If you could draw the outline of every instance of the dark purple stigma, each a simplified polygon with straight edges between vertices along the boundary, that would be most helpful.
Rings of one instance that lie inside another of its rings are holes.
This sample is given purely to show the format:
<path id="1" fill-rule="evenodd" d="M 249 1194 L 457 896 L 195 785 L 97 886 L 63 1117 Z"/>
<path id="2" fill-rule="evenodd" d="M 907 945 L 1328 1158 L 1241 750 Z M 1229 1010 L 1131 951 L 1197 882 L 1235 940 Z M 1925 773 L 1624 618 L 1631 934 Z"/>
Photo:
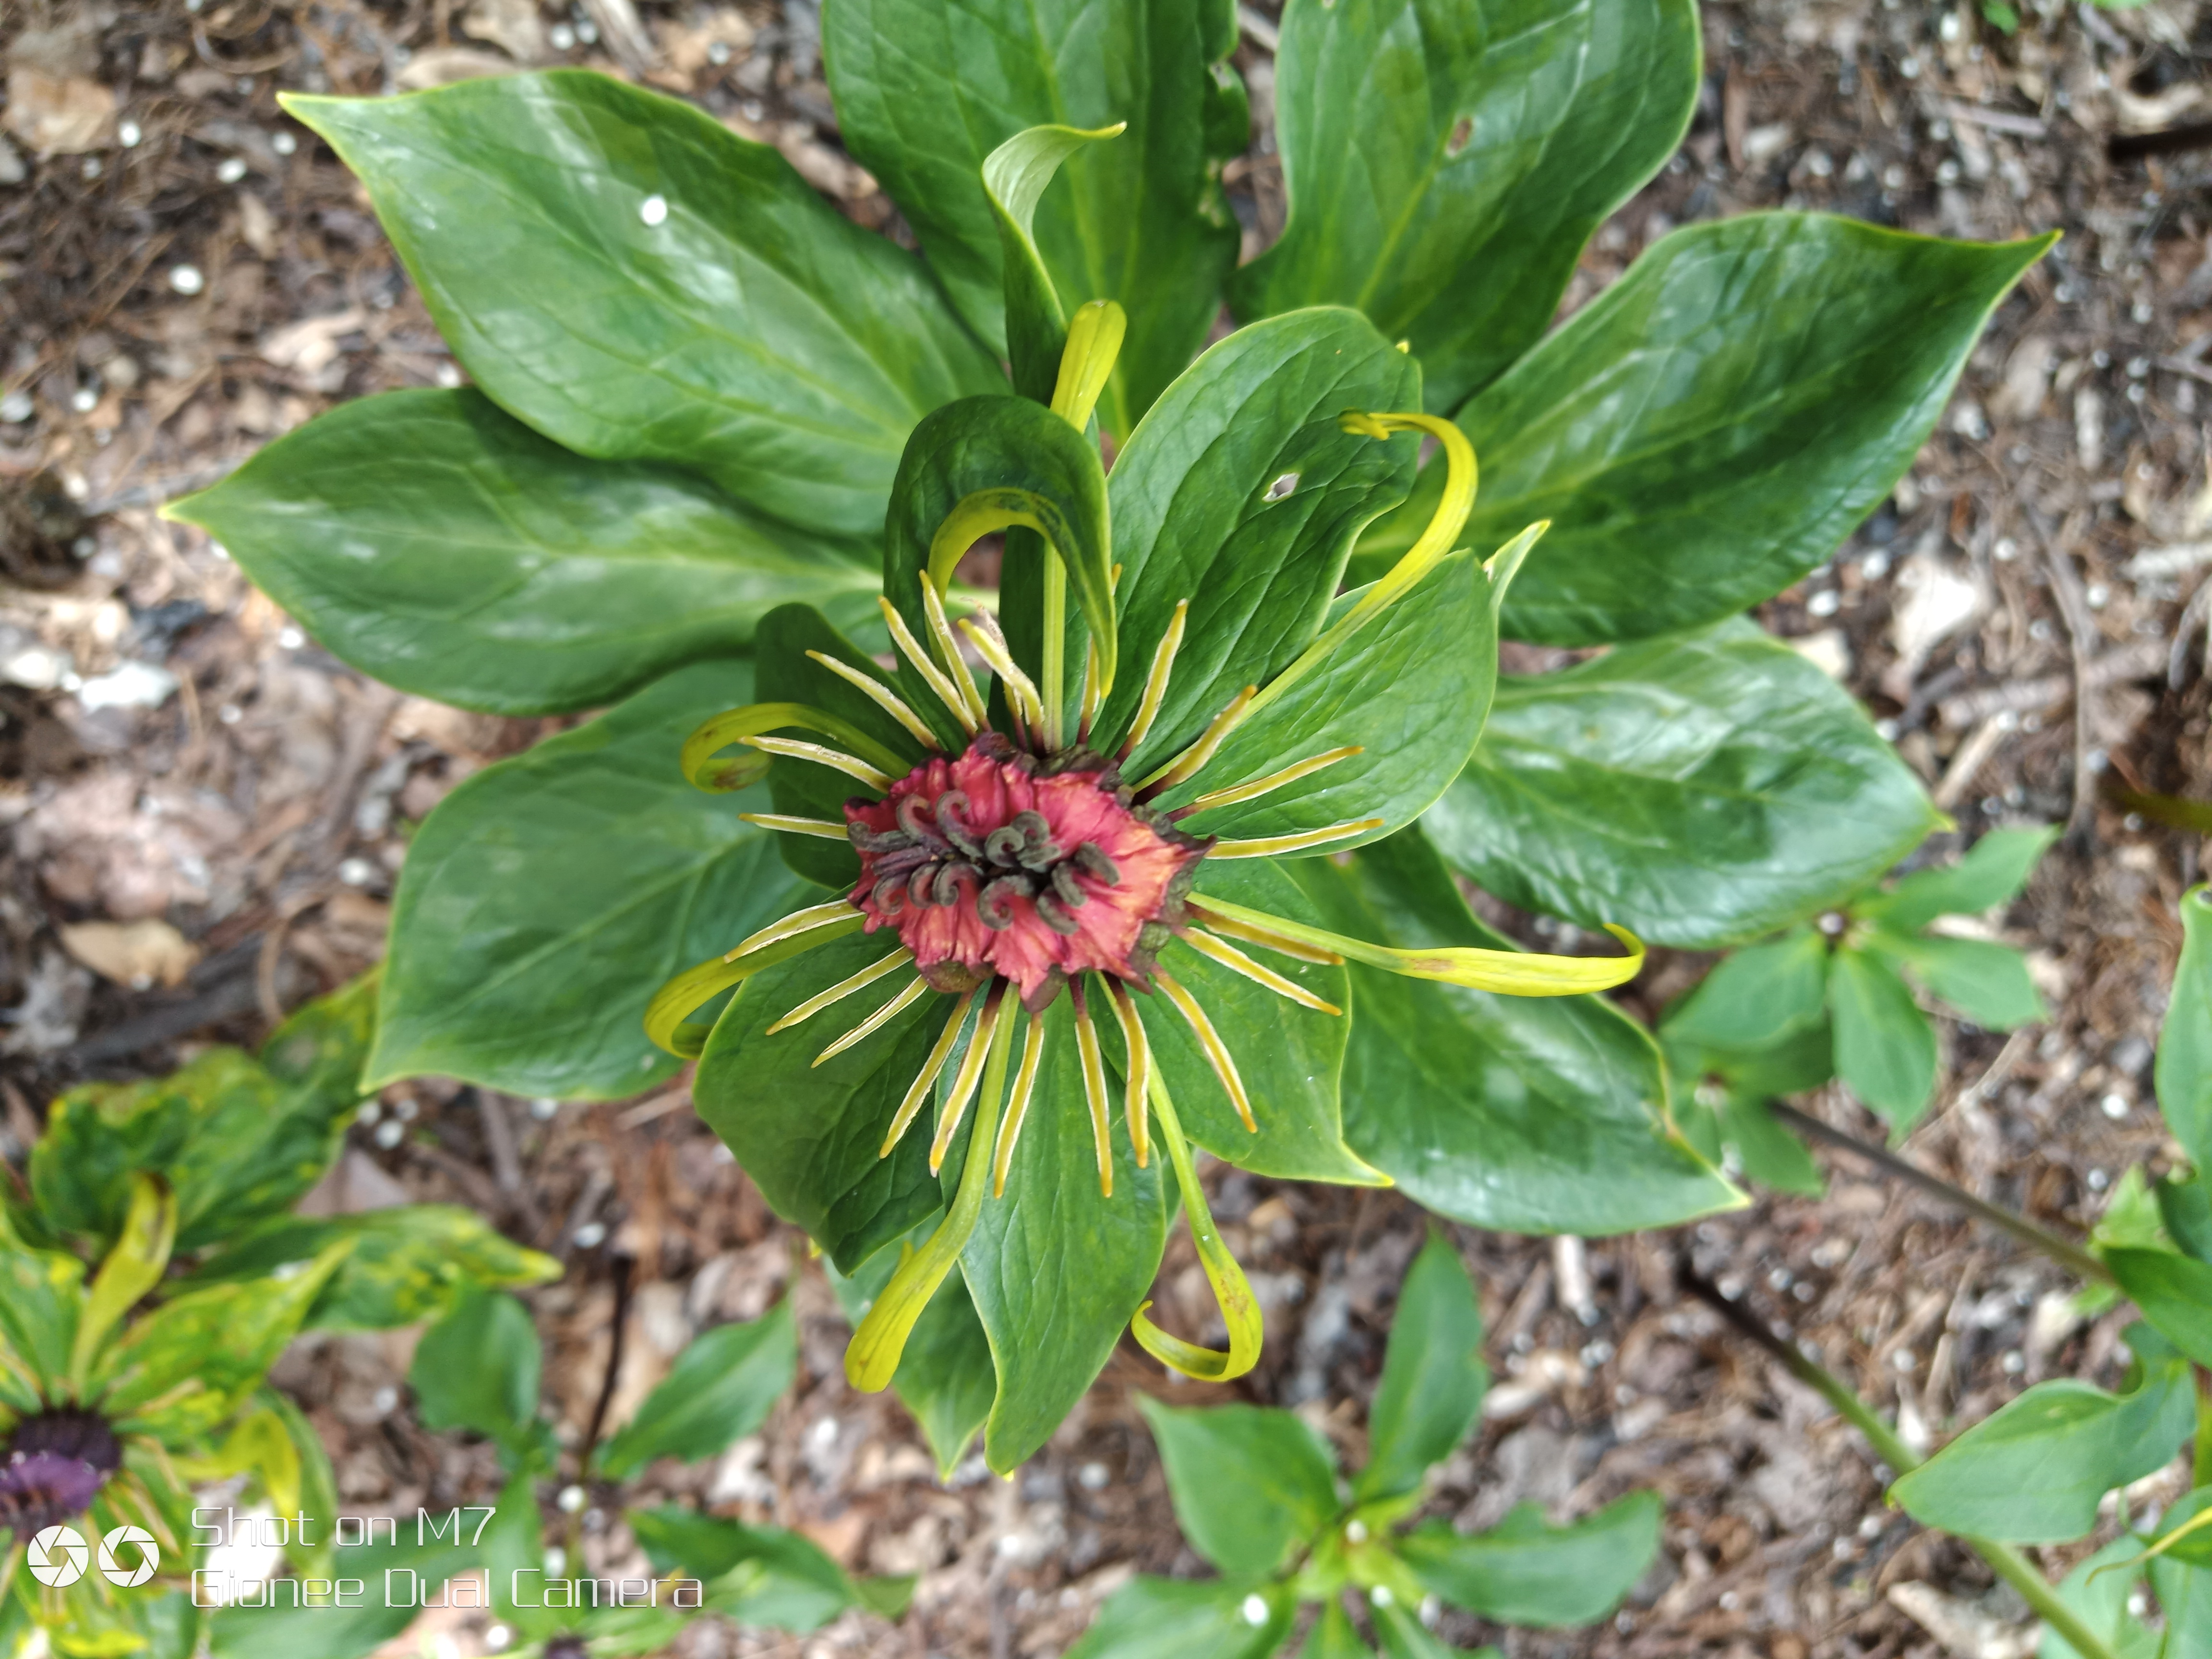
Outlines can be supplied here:
<path id="1" fill-rule="evenodd" d="M 27 1418 L 18 1424 L 0 1461 L 0 1525 L 12 1528 L 20 1540 L 88 1510 L 106 1476 L 120 1466 L 120 1449 L 111 1426 L 94 1413 L 59 1409 Z"/>

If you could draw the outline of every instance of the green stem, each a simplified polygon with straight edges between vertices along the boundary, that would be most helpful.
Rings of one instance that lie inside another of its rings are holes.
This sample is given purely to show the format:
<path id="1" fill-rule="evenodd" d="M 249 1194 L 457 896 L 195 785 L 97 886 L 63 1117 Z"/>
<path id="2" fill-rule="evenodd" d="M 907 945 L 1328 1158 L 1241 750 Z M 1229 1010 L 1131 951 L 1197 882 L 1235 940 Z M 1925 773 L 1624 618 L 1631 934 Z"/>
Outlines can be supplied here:
<path id="1" fill-rule="evenodd" d="M 1923 1461 L 1844 1382 L 1765 1328 L 1746 1310 L 1725 1297 L 1711 1282 L 1693 1273 L 1684 1276 L 1686 1287 L 1800 1381 L 1814 1389 L 1862 1433 L 1877 1455 L 1899 1475 L 1917 1468 Z M 2061 1599 L 2040 1571 L 2014 1547 L 1990 1540 L 1954 1534 L 2019 1593 L 2045 1624 L 2074 1648 L 2080 1659 L 2117 1659 L 2111 1645 L 2095 1635 Z"/>
<path id="2" fill-rule="evenodd" d="M 1863 1141 L 1778 1101 L 1770 1107 L 1775 1115 L 1802 1135 L 1826 1142 L 1867 1160 L 1891 1175 L 1952 1204 L 2045 1254 L 2081 1279 L 2111 1286 L 2118 1282 L 2106 1265 L 2087 1251 L 2017 1214 L 1981 1199 L 1878 1146 Z"/>
<path id="3" fill-rule="evenodd" d="M 2197 1411 L 2192 1479 L 2192 1490 L 2212 1486 L 2212 1373 L 2201 1365 L 2194 1368 L 2197 1384 Z"/>
<path id="4" fill-rule="evenodd" d="M 1066 572 L 1055 550 L 1043 553 L 1043 578 L 1042 632 L 1040 688 L 1043 709 L 1044 741 L 1048 750 L 1056 750 L 1062 743 Z"/>

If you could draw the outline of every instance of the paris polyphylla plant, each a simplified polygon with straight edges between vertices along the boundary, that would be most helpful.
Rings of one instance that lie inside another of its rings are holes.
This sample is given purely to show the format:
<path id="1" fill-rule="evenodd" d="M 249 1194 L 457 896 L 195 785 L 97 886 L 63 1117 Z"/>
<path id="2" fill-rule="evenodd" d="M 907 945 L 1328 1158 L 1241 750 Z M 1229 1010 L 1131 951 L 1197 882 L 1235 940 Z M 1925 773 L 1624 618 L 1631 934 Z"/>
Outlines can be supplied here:
<path id="1" fill-rule="evenodd" d="M 1280 670 L 1242 687 L 1188 738 L 1153 743 L 1187 630 L 1192 596 L 1178 593 L 1134 701 L 1115 698 L 1121 621 L 1147 599 L 1142 572 L 1123 593 L 1073 494 L 993 481 L 964 490 L 927 539 L 889 535 L 883 614 L 902 664 L 894 678 L 842 642 L 805 648 L 815 695 L 843 687 L 866 701 L 842 710 L 796 700 L 754 702 L 707 720 L 684 745 L 684 774 L 702 788 L 731 791 L 802 766 L 862 785 L 836 817 L 783 811 L 745 816 L 788 836 L 849 845 L 860 871 L 844 896 L 795 911 L 665 985 L 647 1016 L 653 1039 L 678 1054 L 699 1055 L 708 1030 L 687 1017 L 761 971 L 842 939 L 873 939 L 861 967 L 777 1012 L 759 1040 L 815 1042 L 795 1030 L 838 1003 L 874 990 L 874 1010 L 820 1048 L 812 1066 L 879 1065 L 888 1025 L 920 1003 L 934 1036 L 887 1122 L 878 1158 L 890 1158 L 935 1096 L 939 1107 L 927 1162 L 938 1177 L 963 1124 L 973 1127 L 947 1214 L 921 1249 L 909 1252 L 855 1333 L 845 1363 L 855 1387 L 887 1387 L 917 1319 L 958 1260 L 987 1199 L 1003 1199 L 1021 1133 L 1034 1113 L 1077 1109 L 1046 1064 L 1055 1024 L 1070 1024 L 1102 1196 L 1114 1193 L 1111 1066 L 1121 1077 L 1121 1112 L 1137 1169 L 1150 1169 L 1154 1117 L 1229 1334 L 1225 1353 L 1168 1334 L 1135 1307 L 1130 1326 L 1146 1350 L 1184 1374 L 1218 1382 L 1249 1371 L 1260 1353 L 1261 1321 L 1248 1284 L 1215 1230 L 1138 994 L 1173 1009 L 1249 1133 L 1268 1105 L 1247 1089 L 1235 1051 L 1194 991 L 1160 957 L 1171 941 L 1302 1008 L 1341 1018 L 1343 1009 L 1246 953 L 1251 946 L 1296 963 L 1363 963 L 1404 975 L 1522 996 L 1565 995 L 1606 989 L 1634 977 L 1643 949 L 1622 929 L 1626 957 L 1586 959 L 1467 947 L 1404 950 L 1370 945 L 1237 902 L 1208 878 L 1224 865 L 1347 848 L 1399 827 L 1398 813 L 1359 811 L 1319 827 L 1232 836 L 1224 815 L 1360 756 L 1362 747 L 1306 738 L 1283 752 L 1223 751 L 1333 665 L 1349 643 L 1434 575 L 1451 555 L 1476 493 L 1476 458 L 1456 427 L 1424 414 L 1346 411 L 1341 430 L 1377 441 L 1424 433 L 1441 442 L 1449 477 L 1429 526 L 1385 577 L 1344 601 Z M 998 618 L 980 611 L 953 626 L 945 603 L 956 565 L 983 534 L 1018 528 L 1036 532 L 1043 547 L 1041 647 L 1025 665 Z M 1121 307 L 1094 301 L 1072 319 L 1051 405 L 1048 443 L 1096 447 L 1082 435 L 1122 338 Z M 1021 404 L 988 396 L 953 404 L 922 422 L 907 448 L 901 484 L 938 468 L 947 435 Z M 1492 613 L 1541 525 L 1526 529 L 1483 565 Z M 961 650 L 962 635 L 996 684 L 987 697 Z M 791 791 L 794 805 L 823 799 L 811 778 Z M 1480 728 L 1477 709 L 1452 757 L 1471 749 Z M 1066 597 L 1073 579 L 1083 633 L 1070 629 Z M 764 689 L 777 678 L 772 654 L 759 669 Z M 1069 663 L 1085 663 L 1072 708 Z M 1070 1018 L 1048 1020 L 1066 992 Z"/>

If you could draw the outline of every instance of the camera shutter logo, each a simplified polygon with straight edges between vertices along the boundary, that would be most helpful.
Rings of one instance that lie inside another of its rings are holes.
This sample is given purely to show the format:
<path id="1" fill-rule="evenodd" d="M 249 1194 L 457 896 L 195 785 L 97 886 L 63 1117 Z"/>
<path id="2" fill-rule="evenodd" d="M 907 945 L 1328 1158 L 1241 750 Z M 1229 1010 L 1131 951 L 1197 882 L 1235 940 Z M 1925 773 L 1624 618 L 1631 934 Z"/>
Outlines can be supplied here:
<path id="1" fill-rule="evenodd" d="M 132 1588 L 144 1583 L 153 1577 L 161 1562 L 160 1550 L 151 1534 L 138 1527 L 126 1524 L 114 1528 L 102 1537 L 98 1564 L 102 1575 L 111 1583 L 121 1588 Z M 135 1560 L 121 1553 L 131 1547 L 137 1547 Z M 81 1544 L 78 1572 L 82 1572 Z"/>
<path id="2" fill-rule="evenodd" d="M 34 1535 L 27 1552 L 27 1566 L 33 1577 L 42 1586 L 61 1589 L 75 1584 L 83 1575 L 88 1565 L 88 1548 L 82 1534 L 64 1524 L 48 1527 Z"/>

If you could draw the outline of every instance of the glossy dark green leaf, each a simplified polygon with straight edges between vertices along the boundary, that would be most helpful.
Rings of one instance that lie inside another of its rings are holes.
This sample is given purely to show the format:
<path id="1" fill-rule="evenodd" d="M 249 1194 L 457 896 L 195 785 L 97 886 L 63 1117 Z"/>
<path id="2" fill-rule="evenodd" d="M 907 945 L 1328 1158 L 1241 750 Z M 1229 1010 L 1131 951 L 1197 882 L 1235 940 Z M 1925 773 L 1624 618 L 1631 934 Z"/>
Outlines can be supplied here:
<path id="1" fill-rule="evenodd" d="M 1344 1078 L 1346 1140 L 1424 1206 L 1471 1224 L 1508 1231 L 1602 1234 L 1674 1223 L 1741 1204 L 1741 1195 L 1665 1125 L 1665 1077 L 1651 1037 L 1611 1004 L 1593 997 L 1521 999 L 1398 977 L 1353 965 L 1354 1023 Z M 1345 871 L 1326 860 L 1303 860 L 1287 866 L 1340 933 L 1398 946 L 1432 944 L 1510 948 L 1468 912 L 1448 872 L 1416 830 L 1361 850 Z"/>
<path id="2" fill-rule="evenodd" d="M 981 176 L 989 154 L 1024 129 L 1050 125 L 1094 130 L 1127 121 L 1127 132 L 1073 155 L 1036 209 L 1033 237 L 1064 307 L 1111 298 L 1129 313 L 1129 337 L 1098 412 L 1103 425 L 1123 436 L 1201 345 L 1218 309 L 1222 283 L 1235 262 L 1240 235 L 1218 191 L 1218 165 L 1249 142 L 1241 83 L 1223 62 L 1237 41 L 1231 0 L 1170 5 L 1129 0 L 832 0 L 823 15 L 823 56 L 845 143 L 899 204 L 939 277 L 975 331 L 994 346 L 1005 343 L 1000 240 Z"/>
<path id="3" fill-rule="evenodd" d="M 1847 947 L 1832 954 L 1827 981 L 1827 999 L 1833 1031 L 1833 1053 L 1836 1073 L 1869 1108 L 1889 1121 L 1899 1135 L 1910 1128 L 1928 1106 L 1936 1081 L 1937 1048 L 1936 1032 L 1898 972 L 1875 952 Z"/>
<path id="4" fill-rule="evenodd" d="M 1109 541 L 1108 494 L 1098 448 L 1091 439 L 1048 408 L 1023 397 L 975 398 L 939 409 L 917 426 L 902 457 L 884 527 L 884 594 L 896 606 L 918 640 L 927 641 L 921 585 L 931 562 L 933 541 L 963 499 L 988 491 L 990 509 L 975 534 L 1010 523 L 1001 512 L 1026 514 L 1049 537 L 1066 571 L 1071 612 L 1095 628 L 1115 612 L 1112 562 L 1119 549 Z M 963 741 L 960 728 L 917 672 L 902 658 L 899 677 L 908 705 L 953 745 Z M 1034 672 L 1041 659 L 1032 653 L 1019 657 Z M 1038 546 L 1039 558 L 1054 556 Z M 1103 648 L 1114 650 L 1109 633 Z"/>
<path id="5" fill-rule="evenodd" d="M 1004 305 L 1003 325 L 1013 385 L 1021 395 L 1043 404 L 1051 403 L 1066 338 L 1068 307 L 1058 292 L 1035 240 L 1036 208 L 1064 161 L 1087 144 L 1117 136 L 1111 131 L 1087 132 L 1063 125 L 1043 125 L 1025 129 L 992 150 L 980 170 L 999 239 Z"/>
<path id="6" fill-rule="evenodd" d="M 1352 538 L 1407 490 L 1419 445 L 1411 435 L 1381 441 L 1340 430 L 1345 410 L 1389 411 L 1419 406 L 1419 370 L 1353 311 L 1318 307 L 1266 320 L 1216 343 L 1169 389 L 1119 453 L 1109 483 L 1115 561 L 1121 563 L 1121 668 L 1097 723 L 1102 738 L 1117 745 L 1140 702 L 1152 660 L 1182 600 L 1191 606 L 1167 694 L 1147 740 L 1131 757 L 1132 776 L 1139 776 L 1193 740 L 1244 685 L 1262 685 L 1310 642 L 1334 600 Z M 1009 620 L 1033 615 L 1009 592 Z"/>
<path id="7" fill-rule="evenodd" d="M 2037 1384 L 1892 1485 L 1890 1498 L 1923 1524 L 1963 1534 L 2018 1542 L 2059 1542 L 2083 1536 L 2095 1526 L 2098 1504 L 2106 1493 L 2166 1464 L 2191 1431 L 2195 1402 L 2188 1364 L 2177 1357 L 2141 1361 L 2129 1392 L 2116 1395 L 2069 1378 Z"/>
<path id="8" fill-rule="evenodd" d="M 654 459 L 689 465 L 763 512 L 836 535 L 873 532 L 908 430 L 933 407 L 1004 383 L 988 352 L 955 319 L 915 258 L 847 220 L 811 190 L 774 148 L 744 140 L 695 107 L 585 70 L 473 80 L 407 97 L 363 100 L 288 97 L 287 109 L 329 141 L 362 181 L 454 355 L 491 399 L 560 445 L 600 459 Z"/>
<path id="9" fill-rule="evenodd" d="M 1940 821 L 1917 780 L 1841 688 L 1814 665 L 1747 621 L 1734 620 L 1702 632 L 1629 646 L 1554 674 L 1501 678 L 1488 725 L 1465 773 L 1424 823 L 1428 834 L 1461 872 L 1512 903 L 1594 927 L 1613 922 L 1657 943 L 1705 949 L 1755 937 L 1837 902 L 1891 866 Z M 1524 582 L 1551 561 L 1558 526 L 1536 547 L 1507 597 L 1509 612 Z M 1486 453 L 1483 498 L 1493 488 Z"/>
<path id="10" fill-rule="evenodd" d="M 687 661 L 730 653 L 774 605 L 801 599 L 848 612 L 872 605 L 879 559 L 872 546 L 802 533 L 742 508 L 695 477 L 666 465 L 584 459 L 538 435 L 474 390 L 396 392 L 343 404 L 261 450 L 222 483 L 171 507 L 167 514 L 204 527 L 231 552 L 250 577 L 337 657 L 388 684 L 442 702 L 504 714 L 549 714 L 606 705 Z"/>
<path id="11" fill-rule="evenodd" d="M 608 1479 L 623 1481 L 659 1456 L 692 1463 L 719 1454 L 759 1427 L 793 1381 L 797 1364 L 796 1326 L 787 1301 L 757 1321 L 715 1326 L 692 1340 L 627 1424 L 611 1437 L 597 1456 L 597 1469 Z"/>
<path id="12" fill-rule="evenodd" d="M 446 1316 L 468 1285 L 491 1287 L 544 1282 L 560 1276 L 558 1261 L 507 1240 L 476 1211 L 452 1205 L 418 1205 L 321 1218 L 282 1217 L 254 1227 L 194 1272 L 186 1283 L 201 1285 L 246 1279 L 314 1258 L 337 1243 L 350 1246 L 306 1317 L 306 1328 L 348 1331 L 389 1329 Z"/>
<path id="13" fill-rule="evenodd" d="M 527 1308 L 511 1294 L 471 1290 L 463 1294 L 453 1311 L 424 1334 L 416 1350 L 408 1376 L 422 1425 L 433 1431 L 463 1428 L 506 1445 L 522 1443 L 537 1423 L 542 1359 L 538 1340 Z"/>
<path id="14" fill-rule="evenodd" d="M 1990 309 L 2051 240 L 1983 245 L 1938 241 L 1825 216 L 1762 212 L 1682 228 L 1655 245 L 1623 277 L 1456 414 L 1481 459 L 1482 489 L 1464 539 L 1493 546 L 1537 518 L 1554 524 L 1509 593 L 1503 630 L 1509 638 L 1577 645 L 1638 639 L 1711 623 L 1779 592 L 1829 556 L 1844 535 L 1885 495 L 1923 443 Z"/>
<path id="15" fill-rule="evenodd" d="M 922 1431 L 944 1480 L 949 1480 L 988 1419 L 997 1395 L 997 1375 L 988 1340 L 963 1276 L 955 1273 L 940 1284 L 910 1334 L 890 1386 Z M 880 1250 L 848 1278 L 832 1268 L 833 1282 L 848 1319 L 857 1327 L 897 1265 L 894 1251 Z M 936 1226 L 934 1216 L 915 1231 L 910 1240 L 917 1249 Z"/>
<path id="16" fill-rule="evenodd" d="M 2183 1251 L 2197 1261 L 2212 1262 L 2212 1184 L 2203 1171 L 2196 1171 L 2185 1182 L 2172 1173 L 2154 1185 L 2154 1194 L 2166 1231 Z"/>
<path id="17" fill-rule="evenodd" d="M 1440 1233 L 1433 1231 L 1406 1274 L 1392 1319 L 1382 1372 L 1369 1413 L 1370 1459 L 1354 1481 L 1354 1498 L 1363 1502 L 1417 1492 L 1430 1467 L 1447 1458 L 1472 1427 L 1490 1380 L 1481 1359 L 1482 1319 L 1474 1285 L 1455 1248 Z"/>
<path id="18" fill-rule="evenodd" d="M 1207 957 L 1178 938 L 1161 948 L 1158 962 L 1200 1006 L 1233 1060 L 1251 1105 L 1257 1132 L 1246 1128 L 1188 1018 L 1163 989 L 1133 1000 L 1188 1138 L 1237 1166 L 1273 1176 L 1380 1185 L 1384 1178 L 1344 1144 L 1339 1084 L 1353 1018 L 1306 1008 Z M 1229 902 L 1310 926 L 1324 925 L 1311 902 L 1273 859 L 1209 861 L 1201 866 L 1199 889 Z M 1350 1008 L 1350 983 L 1344 969 L 1275 958 L 1267 964 L 1304 990 L 1344 1011 Z"/>
<path id="19" fill-rule="evenodd" d="M 1547 1525 L 1534 1504 L 1517 1505 L 1496 1528 L 1480 1534 L 1462 1534 L 1443 1522 L 1430 1522 L 1403 1536 L 1401 1554 L 1428 1589 L 1449 1602 L 1499 1623 L 1553 1628 L 1591 1623 L 1610 1613 L 1649 1567 L 1657 1551 L 1664 1507 L 1656 1493 L 1639 1491 L 1620 1499 L 1582 1521 L 1558 1528 Z"/>
<path id="20" fill-rule="evenodd" d="M 1901 933 L 1917 930 L 1942 914 L 1978 915 L 2010 900 L 2023 889 L 2034 867 L 2060 831 L 2056 826 L 2027 830 L 1998 830 L 1984 836 L 1958 864 L 1913 872 L 1887 891 L 1864 898 L 1852 906 L 1853 913 L 1879 920 L 1888 928 Z"/>
<path id="21" fill-rule="evenodd" d="M 396 900 L 376 1047 L 368 1068 L 373 1085 L 423 1073 L 446 1074 L 514 1093 L 574 1099 L 628 1097 L 675 1073 L 679 1062 L 651 1046 L 641 1024 L 649 999 L 666 978 L 739 940 L 791 908 L 798 886 L 781 872 L 773 836 L 738 821 L 742 810 L 768 810 L 767 793 L 710 796 L 690 786 L 678 767 L 682 742 L 700 720 L 749 698 L 751 671 L 740 664 L 697 664 L 670 676 L 594 720 L 473 775 L 447 797 L 413 839 Z"/>
<path id="22" fill-rule="evenodd" d="M 1819 930 L 1802 927 L 1777 939 L 1733 951 L 1716 965 L 1692 993 L 1666 1014 L 1662 1032 L 1668 1038 L 1701 1047 L 1747 1050 L 1762 1048 L 1823 1019 L 1829 950 Z"/>
<path id="23" fill-rule="evenodd" d="M 1148 1169 L 1135 1166 L 1117 1079 L 1109 1081 L 1113 1194 L 1103 1196 L 1069 1000 L 1064 996 L 1046 1011 L 1046 1050 L 1001 1197 L 988 1200 L 961 1257 L 962 1268 L 995 1357 L 1000 1389 L 985 1431 L 985 1455 L 994 1471 L 1009 1474 L 1045 1443 L 1102 1370 L 1158 1271 L 1168 1221 L 1163 1197 L 1164 1152 L 1155 1140 Z M 1094 1007 L 1094 1017 L 1112 1026 L 1104 1009 Z"/>
<path id="24" fill-rule="evenodd" d="M 1241 1405 L 1180 1409 L 1139 1394 L 1137 1402 L 1159 1448 L 1177 1520 L 1189 1546 L 1229 1577 L 1256 1577 L 1275 1572 L 1327 1527 L 1338 1512 L 1334 1460 L 1327 1443 L 1291 1412 Z"/>
<path id="25" fill-rule="evenodd" d="M 2135 1302 L 2154 1328 L 2178 1349 L 2201 1365 L 2212 1365 L 2212 1265 L 2166 1249 L 2106 1249 L 2100 1253 L 2127 1296 Z"/>
<path id="26" fill-rule="evenodd" d="M 1181 825 L 1190 834 L 1257 840 L 1379 818 L 1380 825 L 1313 849 L 1331 855 L 1394 833 L 1426 812 L 1461 773 L 1481 734 L 1496 681 L 1496 628 L 1489 582 L 1471 551 L 1450 559 L 1267 707 L 1238 726 L 1195 778 L 1157 797 L 1163 808 L 1180 807 L 1207 793 L 1267 779 L 1289 764 L 1351 746 L 1361 751 L 1260 797 L 1198 811 Z M 1338 600 L 1340 613 L 1358 602 L 1360 589 Z"/>
<path id="27" fill-rule="evenodd" d="M 813 1061 L 824 1048 L 896 995 L 905 975 L 890 977 L 798 1025 L 771 1035 L 766 1030 L 802 1002 L 891 953 L 896 939 L 862 933 L 839 939 L 756 975 L 744 983 L 708 1040 L 692 1088 L 695 1108 L 728 1146 L 776 1212 L 805 1230 L 846 1273 L 942 1206 L 942 1196 L 927 1166 L 927 1136 L 910 1133 L 890 1158 L 878 1158 L 880 1146 L 902 1097 L 921 1069 L 949 1015 L 952 1000 L 929 993 L 860 1043 L 817 1066 Z"/>
<path id="28" fill-rule="evenodd" d="M 1929 995 L 1977 1024 L 1991 1030 L 2008 1030 L 2048 1016 L 2021 951 L 1990 941 L 1933 935 L 1898 938 L 1877 929 L 1869 944 L 1904 967 L 1909 977 Z"/>
<path id="29" fill-rule="evenodd" d="M 125 1327 L 106 1349 L 93 1377 L 94 1395 L 101 1411 L 124 1431 L 149 1434 L 174 1449 L 222 1424 L 254 1389 L 296 1333 L 337 1261 L 331 1253 L 285 1278 L 212 1286 L 175 1297 Z"/>
<path id="30" fill-rule="evenodd" d="M 1261 1659 L 1275 1651 L 1293 1628 L 1297 1604 L 1286 1584 L 1249 1589 L 1214 1580 L 1190 1581 L 1139 1576 L 1110 1596 L 1087 1633 L 1066 1654 L 1066 1659 Z"/>
<path id="31" fill-rule="evenodd" d="M 1647 5 L 1613 0 L 1291 0 L 1284 11 L 1275 82 L 1276 119 L 1290 213 L 1280 241 L 1237 275 L 1231 291 L 1240 316 L 1251 317 L 1325 301 L 1362 308 L 1390 338 L 1407 337 L 1424 369 L 1430 408 L 1446 411 L 1495 377 L 1537 340 L 1552 319 L 1584 241 L 1597 225 L 1662 164 L 1679 143 L 1695 103 L 1700 53 L 1695 8 L 1683 0 Z"/>
<path id="32" fill-rule="evenodd" d="M 2184 895 L 2179 908 L 2185 939 L 2157 1048 L 2154 1083 L 2159 1105 L 2168 1127 L 2199 1170 L 2212 1169 L 2212 887 L 2200 885 Z"/>

